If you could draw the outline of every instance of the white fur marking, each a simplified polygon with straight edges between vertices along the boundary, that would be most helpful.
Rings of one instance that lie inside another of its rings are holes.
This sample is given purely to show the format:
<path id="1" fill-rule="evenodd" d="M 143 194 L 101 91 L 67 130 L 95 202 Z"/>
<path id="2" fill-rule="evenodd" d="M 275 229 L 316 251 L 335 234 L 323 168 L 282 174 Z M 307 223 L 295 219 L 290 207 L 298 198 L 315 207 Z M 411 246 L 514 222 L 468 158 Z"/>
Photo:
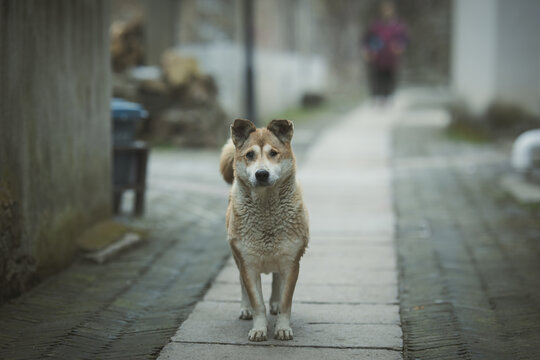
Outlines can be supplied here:
<path id="1" fill-rule="evenodd" d="M 261 149 L 258 145 L 254 145 L 251 149 L 252 150 L 259 156 L 261 153 Z"/>

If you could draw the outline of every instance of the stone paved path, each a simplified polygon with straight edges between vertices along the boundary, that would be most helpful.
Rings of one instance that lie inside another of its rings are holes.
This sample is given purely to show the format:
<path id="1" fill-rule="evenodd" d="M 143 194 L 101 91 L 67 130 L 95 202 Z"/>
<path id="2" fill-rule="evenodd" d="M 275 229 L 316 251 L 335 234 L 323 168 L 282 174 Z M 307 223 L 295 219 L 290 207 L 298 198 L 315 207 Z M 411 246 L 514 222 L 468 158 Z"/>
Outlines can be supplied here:
<path id="1" fill-rule="evenodd" d="M 79 259 L 70 267 L 50 278 L 22 296 L 0 305 L 0 359 L 155 359 L 164 346 L 206 291 L 209 284 L 230 256 L 224 225 L 229 187 L 221 178 L 218 170 L 219 150 L 154 150 L 151 154 L 146 212 L 141 219 L 121 218 L 130 224 L 148 229 L 150 234 L 148 240 L 104 265 L 97 265 Z M 306 151 L 323 128 L 326 119 L 339 117 L 343 110 L 333 107 L 319 113 L 313 118 L 297 127 L 297 150 L 301 162 Z M 124 200 L 125 210 L 131 210 L 129 202 Z"/>
<path id="2" fill-rule="evenodd" d="M 240 290 L 237 271 L 232 261 L 228 262 L 207 293 L 161 353 L 159 359 L 253 359 L 287 358 L 292 359 L 350 359 L 354 358 L 401 359 L 402 341 L 397 294 L 397 270 L 393 239 L 394 223 L 391 194 L 390 145 L 391 118 L 363 107 L 355 110 L 326 131 L 309 151 L 299 174 L 311 219 L 311 240 L 309 248 L 301 263 L 301 269 L 293 305 L 292 322 L 295 339 L 285 342 L 272 339 L 261 343 L 250 343 L 246 337 L 252 321 L 238 320 Z M 270 278 L 263 275 L 263 291 L 268 298 Z M 269 334 L 272 334 L 273 320 L 271 316 Z"/>
<path id="3" fill-rule="evenodd" d="M 217 171 L 219 153 L 215 151 L 154 151 L 151 158 L 147 210 L 144 218 L 129 223 L 150 229 L 149 240 L 104 265 L 97 265 L 81 260 L 76 261 L 71 267 L 52 277 L 22 296 L 0 306 L 0 359 L 136 359 L 155 358 L 167 340 L 186 317 L 207 288 L 208 284 L 223 265 L 230 253 L 225 238 L 223 210 L 227 202 L 228 187 L 219 177 Z"/>
<path id="4" fill-rule="evenodd" d="M 409 359 L 540 359 L 540 211 L 520 206 L 505 193 L 499 181 L 509 172 L 509 152 L 491 144 L 475 144 L 453 140 L 447 136 L 441 123 L 436 121 L 441 112 L 418 108 L 401 112 L 399 124 L 394 131 L 394 187 L 398 228 L 397 235 L 400 275 L 400 297 L 404 336 L 404 356 Z M 426 119 L 422 125 L 417 119 Z"/>

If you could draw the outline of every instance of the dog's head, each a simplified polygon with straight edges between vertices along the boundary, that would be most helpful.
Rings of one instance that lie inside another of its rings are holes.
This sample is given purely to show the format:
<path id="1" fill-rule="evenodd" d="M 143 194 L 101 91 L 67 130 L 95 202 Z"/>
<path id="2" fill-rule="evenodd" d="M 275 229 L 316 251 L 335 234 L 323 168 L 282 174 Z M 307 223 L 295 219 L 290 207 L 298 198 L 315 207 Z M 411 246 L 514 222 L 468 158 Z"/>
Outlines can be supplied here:
<path id="1" fill-rule="evenodd" d="M 253 187 L 258 187 L 271 186 L 283 179 L 289 178 L 295 172 L 295 160 L 291 145 L 291 141 L 293 134 L 293 125 L 291 121 L 287 120 L 272 120 L 266 128 L 261 128 L 257 129 L 251 121 L 242 119 L 236 119 L 231 127 L 231 137 L 236 149 L 234 164 L 236 176 L 243 182 Z"/>

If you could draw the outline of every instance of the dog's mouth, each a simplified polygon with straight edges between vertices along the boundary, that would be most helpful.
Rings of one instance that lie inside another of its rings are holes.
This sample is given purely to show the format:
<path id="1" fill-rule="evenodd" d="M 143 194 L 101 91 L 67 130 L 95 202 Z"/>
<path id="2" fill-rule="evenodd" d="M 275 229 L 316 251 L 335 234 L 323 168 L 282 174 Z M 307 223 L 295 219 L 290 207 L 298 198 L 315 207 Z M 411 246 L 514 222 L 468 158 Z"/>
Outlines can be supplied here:
<path id="1" fill-rule="evenodd" d="M 263 181 L 257 180 L 255 184 L 255 187 L 268 187 L 272 185 L 269 181 Z"/>

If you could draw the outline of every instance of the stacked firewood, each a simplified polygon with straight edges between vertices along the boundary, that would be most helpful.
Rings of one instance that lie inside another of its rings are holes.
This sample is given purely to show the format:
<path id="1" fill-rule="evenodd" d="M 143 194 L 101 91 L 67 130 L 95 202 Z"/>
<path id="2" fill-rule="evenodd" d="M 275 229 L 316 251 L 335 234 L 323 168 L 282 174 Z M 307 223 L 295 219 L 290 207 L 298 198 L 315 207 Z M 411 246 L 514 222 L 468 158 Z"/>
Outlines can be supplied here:
<path id="1" fill-rule="evenodd" d="M 228 119 L 218 101 L 218 89 L 213 77 L 201 71 L 195 58 L 184 55 L 171 48 L 163 53 L 161 66 L 140 66 L 144 58 L 143 35 L 143 24 L 139 20 L 126 24 L 114 26 L 111 32 L 112 64 L 114 72 L 113 85 L 113 95 L 142 104 L 149 111 L 149 117 L 140 129 L 143 137 L 154 143 L 184 146 L 219 146 L 225 141 L 228 131 Z"/>
<path id="2" fill-rule="evenodd" d="M 129 22 L 114 22 L 111 27 L 111 45 L 112 67 L 114 72 L 121 72 L 133 66 L 144 64 L 144 36 L 143 22 L 140 18 Z"/>

